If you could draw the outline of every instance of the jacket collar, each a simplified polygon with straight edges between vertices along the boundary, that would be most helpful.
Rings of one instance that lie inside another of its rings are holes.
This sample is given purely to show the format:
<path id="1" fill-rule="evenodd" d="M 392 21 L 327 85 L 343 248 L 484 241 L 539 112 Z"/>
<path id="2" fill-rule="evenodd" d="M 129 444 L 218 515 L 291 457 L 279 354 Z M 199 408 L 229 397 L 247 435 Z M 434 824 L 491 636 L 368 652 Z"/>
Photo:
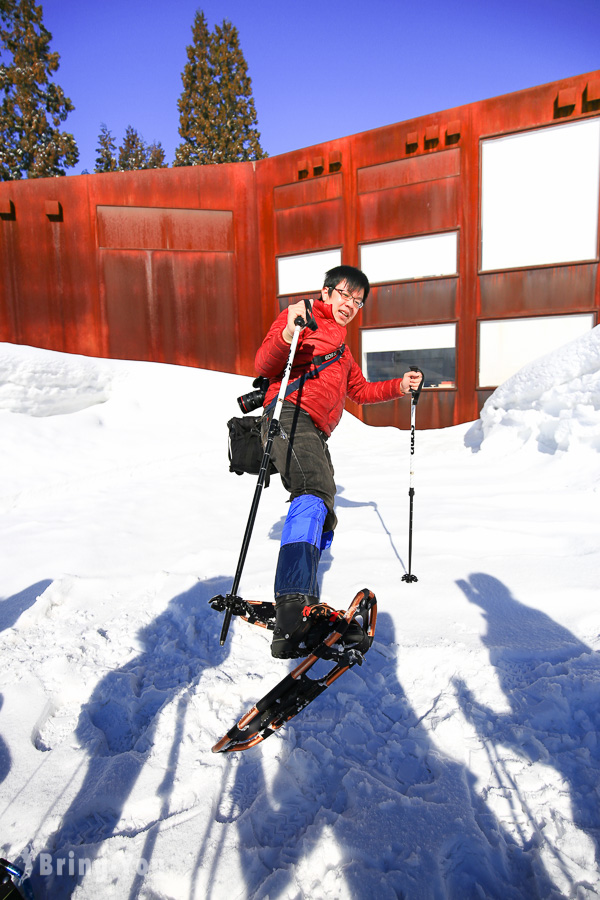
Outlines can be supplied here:
<path id="1" fill-rule="evenodd" d="M 317 312 L 324 317 L 333 320 L 333 310 L 331 304 L 326 304 L 320 297 L 314 301 L 313 306 L 314 311 Z"/>
<path id="2" fill-rule="evenodd" d="M 341 325 L 335 321 L 333 314 L 333 309 L 331 304 L 325 302 L 319 298 L 313 302 L 313 313 L 317 314 L 333 323 L 334 327 L 339 330 L 341 340 L 344 340 L 347 332 L 346 326 Z"/>

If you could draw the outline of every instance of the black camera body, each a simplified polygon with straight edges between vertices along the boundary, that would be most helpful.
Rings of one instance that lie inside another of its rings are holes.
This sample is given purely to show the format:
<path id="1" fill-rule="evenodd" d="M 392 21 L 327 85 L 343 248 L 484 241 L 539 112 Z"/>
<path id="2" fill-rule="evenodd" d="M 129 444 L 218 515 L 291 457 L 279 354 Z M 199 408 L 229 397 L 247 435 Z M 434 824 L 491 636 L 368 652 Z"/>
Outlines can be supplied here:
<path id="1" fill-rule="evenodd" d="M 269 378 L 262 376 L 258 376 L 253 382 L 253 387 L 257 389 L 237 398 L 238 404 L 243 414 L 251 412 L 263 406 L 266 394 L 269 384 Z"/>

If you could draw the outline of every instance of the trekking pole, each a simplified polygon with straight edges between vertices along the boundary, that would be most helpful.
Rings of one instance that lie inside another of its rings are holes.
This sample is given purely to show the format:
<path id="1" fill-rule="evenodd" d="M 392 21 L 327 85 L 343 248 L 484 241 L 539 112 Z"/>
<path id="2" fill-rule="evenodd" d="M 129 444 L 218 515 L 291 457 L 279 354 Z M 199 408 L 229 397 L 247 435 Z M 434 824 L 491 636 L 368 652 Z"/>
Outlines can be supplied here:
<path id="1" fill-rule="evenodd" d="M 279 420 L 293 363 L 300 332 L 305 327 L 316 330 L 317 324 L 312 316 L 309 304 L 305 299 L 307 311 L 306 322 L 301 316 L 297 316 L 294 322 L 295 327 L 289 354 L 269 429 L 250 512 L 243 539 L 242 546 L 234 579 L 231 590 L 223 600 L 225 604 L 225 616 L 220 637 L 220 646 L 224 645 L 229 628 L 232 615 L 235 608 L 243 604 L 243 600 L 237 594 L 246 557 L 269 464 L 273 441 L 279 430 Z"/>
<path id="2" fill-rule="evenodd" d="M 417 582 L 418 578 L 412 574 L 412 541 L 413 519 L 414 481 L 414 463 L 416 408 L 424 382 L 424 374 L 417 366 L 410 366 L 411 371 L 420 372 L 422 377 L 417 390 L 412 391 L 411 416 L 410 470 L 409 491 L 409 534 L 408 557 L 408 572 L 403 575 L 401 580 L 408 583 Z"/>

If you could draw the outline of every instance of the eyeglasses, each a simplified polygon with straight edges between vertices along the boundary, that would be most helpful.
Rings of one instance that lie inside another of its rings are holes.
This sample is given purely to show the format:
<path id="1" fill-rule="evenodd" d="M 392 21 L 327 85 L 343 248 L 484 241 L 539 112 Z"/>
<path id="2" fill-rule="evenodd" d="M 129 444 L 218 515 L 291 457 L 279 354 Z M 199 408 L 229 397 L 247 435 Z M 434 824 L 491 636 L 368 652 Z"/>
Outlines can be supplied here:
<path id="1" fill-rule="evenodd" d="M 354 305 L 356 309 L 360 309 L 364 306 L 364 301 L 356 298 L 346 291 L 336 287 L 335 289 L 345 302 L 352 300 Z"/>

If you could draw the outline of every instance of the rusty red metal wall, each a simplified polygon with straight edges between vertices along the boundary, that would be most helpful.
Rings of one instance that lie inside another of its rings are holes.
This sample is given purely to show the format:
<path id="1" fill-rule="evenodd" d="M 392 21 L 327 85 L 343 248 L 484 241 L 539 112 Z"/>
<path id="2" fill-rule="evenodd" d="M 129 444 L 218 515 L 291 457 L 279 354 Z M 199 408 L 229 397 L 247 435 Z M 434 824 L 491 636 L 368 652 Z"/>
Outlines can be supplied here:
<path id="1" fill-rule="evenodd" d="M 256 309 L 260 268 L 257 247 L 255 174 L 253 164 L 91 175 L 0 184 L 0 336 L 2 340 L 83 354 L 174 363 L 233 372 L 252 372 L 254 347 L 262 337 Z"/>
<path id="2" fill-rule="evenodd" d="M 480 209 L 480 147 L 482 139 L 569 121 L 576 121 L 600 115 L 600 71 L 377 129 L 274 158 L 258 171 L 258 203 L 262 238 L 265 296 L 273 298 L 277 292 L 276 259 L 287 255 L 341 247 L 343 263 L 359 265 L 359 246 L 364 243 L 457 230 L 459 235 L 458 275 L 374 285 L 368 303 L 351 328 L 348 344 L 360 360 L 360 329 L 446 323 L 457 323 L 456 387 L 429 389 L 418 410 L 422 427 L 442 427 L 475 419 L 490 392 L 477 387 L 478 322 L 485 319 L 592 311 L 597 317 L 600 304 L 598 261 L 587 264 L 544 266 L 508 272 L 479 273 Z M 407 426 L 406 403 L 398 402 L 360 409 L 349 403 L 349 408 L 370 424 Z M 264 316 L 266 323 L 290 297 L 279 297 Z"/>
<path id="3" fill-rule="evenodd" d="M 482 139 L 600 115 L 600 71 L 512 94 L 430 115 L 252 163 L 78 176 L 0 184 L 0 340 L 83 354 L 174 363 L 252 375 L 255 350 L 277 311 L 294 297 L 277 295 L 277 259 L 282 257 L 340 247 L 342 262 L 358 266 L 360 244 L 449 231 L 459 233 L 459 261 L 457 275 L 377 284 L 349 334 L 350 347 L 359 360 L 362 329 L 425 324 L 457 323 L 456 386 L 430 389 L 419 409 L 421 427 L 442 427 L 474 419 L 489 393 L 477 387 L 477 324 L 484 319 L 578 312 L 599 312 L 600 300 L 598 261 L 488 273 L 479 272 L 480 214 L 480 149 Z M 406 401 L 359 409 L 348 406 L 370 424 L 407 426 Z"/>

